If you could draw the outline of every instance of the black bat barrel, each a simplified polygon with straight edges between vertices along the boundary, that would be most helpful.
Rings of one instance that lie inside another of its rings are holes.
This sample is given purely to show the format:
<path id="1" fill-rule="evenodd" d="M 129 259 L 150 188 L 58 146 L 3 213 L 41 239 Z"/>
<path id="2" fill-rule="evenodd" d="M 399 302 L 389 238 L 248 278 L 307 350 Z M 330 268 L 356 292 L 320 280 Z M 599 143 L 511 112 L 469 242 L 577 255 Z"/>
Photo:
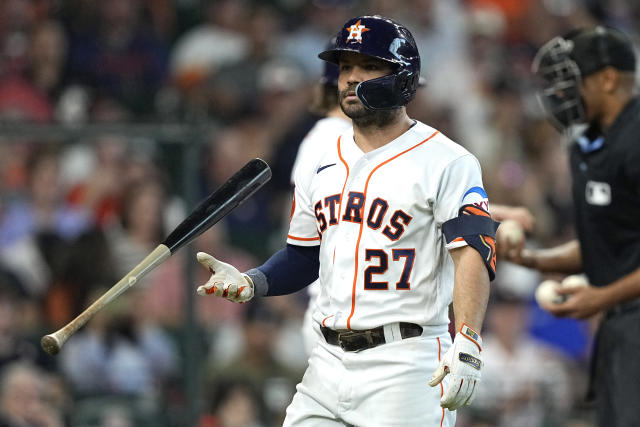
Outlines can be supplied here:
<path id="1" fill-rule="evenodd" d="M 225 216 L 269 181 L 271 177 L 271 171 L 267 163 L 257 158 L 250 161 L 195 208 L 193 212 L 172 231 L 163 243 L 168 247 L 172 254 L 184 245 L 189 243 Z"/>

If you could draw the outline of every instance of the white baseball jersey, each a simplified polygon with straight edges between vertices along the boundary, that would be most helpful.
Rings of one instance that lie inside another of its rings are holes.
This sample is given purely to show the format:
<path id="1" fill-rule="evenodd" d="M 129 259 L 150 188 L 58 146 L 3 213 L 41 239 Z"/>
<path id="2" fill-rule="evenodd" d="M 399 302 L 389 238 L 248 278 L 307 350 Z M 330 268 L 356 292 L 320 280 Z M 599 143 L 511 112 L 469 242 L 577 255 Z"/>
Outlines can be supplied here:
<path id="1" fill-rule="evenodd" d="M 334 146 L 337 139 L 341 134 L 351 128 L 352 125 L 350 120 L 342 117 L 326 117 L 317 121 L 310 131 L 307 134 L 300 144 L 292 170 L 291 180 L 294 184 L 296 170 L 302 159 L 315 158 L 319 158 L 330 148 Z M 309 355 L 319 336 L 314 332 L 312 324 L 312 315 L 316 307 L 316 300 L 320 292 L 320 287 L 319 280 L 317 280 L 307 287 L 307 291 L 309 296 L 309 303 L 304 315 L 303 334 L 304 342 L 307 355 Z"/>
<path id="2" fill-rule="evenodd" d="M 396 322 L 410 322 L 422 325 L 445 325 L 449 324 L 448 309 L 453 293 L 453 263 L 447 250 L 466 242 L 457 240 L 446 246 L 440 225 L 458 215 L 458 209 L 465 204 L 474 203 L 488 210 L 488 201 L 482 185 L 481 170 L 476 158 L 462 147 L 427 125 L 418 122 L 393 142 L 365 154 L 354 142 L 352 129 L 347 130 L 321 153 L 309 151 L 300 158 L 295 173 L 295 192 L 287 243 L 308 246 L 320 244 L 320 290 L 314 320 L 332 329 L 366 329 Z"/>
<path id="3" fill-rule="evenodd" d="M 307 158 L 317 158 L 323 154 L 328 149 L 335 144 L 335 140 L 344 132 L 352 128 L 351 120 L 341 117 L 327 117 L 319 119 L 309 131 L 300 144 L 292 169 L 291 180 L 295 184 L 295 172 L 302 159 Z"/>

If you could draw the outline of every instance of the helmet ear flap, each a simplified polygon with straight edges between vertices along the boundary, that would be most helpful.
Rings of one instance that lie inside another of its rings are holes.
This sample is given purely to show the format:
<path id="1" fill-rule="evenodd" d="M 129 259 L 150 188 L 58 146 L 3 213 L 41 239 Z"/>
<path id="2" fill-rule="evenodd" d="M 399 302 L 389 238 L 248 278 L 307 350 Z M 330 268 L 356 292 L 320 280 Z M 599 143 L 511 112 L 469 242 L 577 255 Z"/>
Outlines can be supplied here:
<path id="1" fill-rule="evenodd" d="M 356 88 L 356 94 L 365 107 L 372 110 L 386 110 L 398 108 L 405 104 L 400 91 L 398 89 L 398 81 L 396 73 L 389 75 L 361 82 Z"/>
<path id="2" fill-rule="evenodd" d="M 405 103 L 410 102 L 415 97 L 416 91 L 415 89 L 419 86 L 419 81 L 420 77 L 418 74 L 412 73 L 405 69 L 404 69 L 396 74 L 396 80 L 398 84 L 398 92 L 402 94 Z"/>
<path id="3" fill-rule="evenodd" d="M 417 87 L 419 76 L 404 69 L 393 74 L 362 82 L 356 87 L 356 94 L 365 107 L 374 110 L 384 110 L 400 108 L 410 102 L 415 96 L 415 88 Z"/>

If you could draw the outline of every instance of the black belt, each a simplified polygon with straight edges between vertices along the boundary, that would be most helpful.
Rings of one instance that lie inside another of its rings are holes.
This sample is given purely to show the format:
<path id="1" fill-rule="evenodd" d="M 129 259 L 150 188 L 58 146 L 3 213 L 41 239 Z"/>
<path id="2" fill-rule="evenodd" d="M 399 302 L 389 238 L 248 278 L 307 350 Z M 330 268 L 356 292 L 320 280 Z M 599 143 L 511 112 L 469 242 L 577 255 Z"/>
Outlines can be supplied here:
<path id="1" fill-rule="evenodd" d="M 356 330 L 336 331 L 321 325 L 321 331 L 325 339 L 328 344 L 340 346 L 344 351 L 351 352 L 356 352 L 372 348 L 386 343 L 383 325 L 378 327 L 366 330 Z M 402 339 L 420 336 L 424 330 L 421 326 L 412 323 L 400 322 L 399 327 Z"/>
<path id="2" fill-rule="evenodd" d="M 607 317 L 611 317 L 619 315 L 627 312 L 636 310 L 640 308 L 640 297 L 632 300 L 620 303 L 614 306 L 607 311 Z"/>

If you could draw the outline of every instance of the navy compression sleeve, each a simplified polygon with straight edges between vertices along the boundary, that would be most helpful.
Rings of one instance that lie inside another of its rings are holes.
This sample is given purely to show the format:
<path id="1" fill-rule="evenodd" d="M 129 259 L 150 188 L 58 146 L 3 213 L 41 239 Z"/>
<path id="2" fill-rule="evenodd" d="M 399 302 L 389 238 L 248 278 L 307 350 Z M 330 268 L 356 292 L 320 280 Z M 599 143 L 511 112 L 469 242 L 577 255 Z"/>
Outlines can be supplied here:
<path id="1" fill-rule="evenodd" d="M 306 247 L 288 244 L 284 248 L 274 254 L 261 266 L 244 272 L 253 280 L 255 288 L 255 294 L 259 296 L 274 296 L 291 294 L 307 286 L 316 280 L 319 274 L 319 246 Z"/>

